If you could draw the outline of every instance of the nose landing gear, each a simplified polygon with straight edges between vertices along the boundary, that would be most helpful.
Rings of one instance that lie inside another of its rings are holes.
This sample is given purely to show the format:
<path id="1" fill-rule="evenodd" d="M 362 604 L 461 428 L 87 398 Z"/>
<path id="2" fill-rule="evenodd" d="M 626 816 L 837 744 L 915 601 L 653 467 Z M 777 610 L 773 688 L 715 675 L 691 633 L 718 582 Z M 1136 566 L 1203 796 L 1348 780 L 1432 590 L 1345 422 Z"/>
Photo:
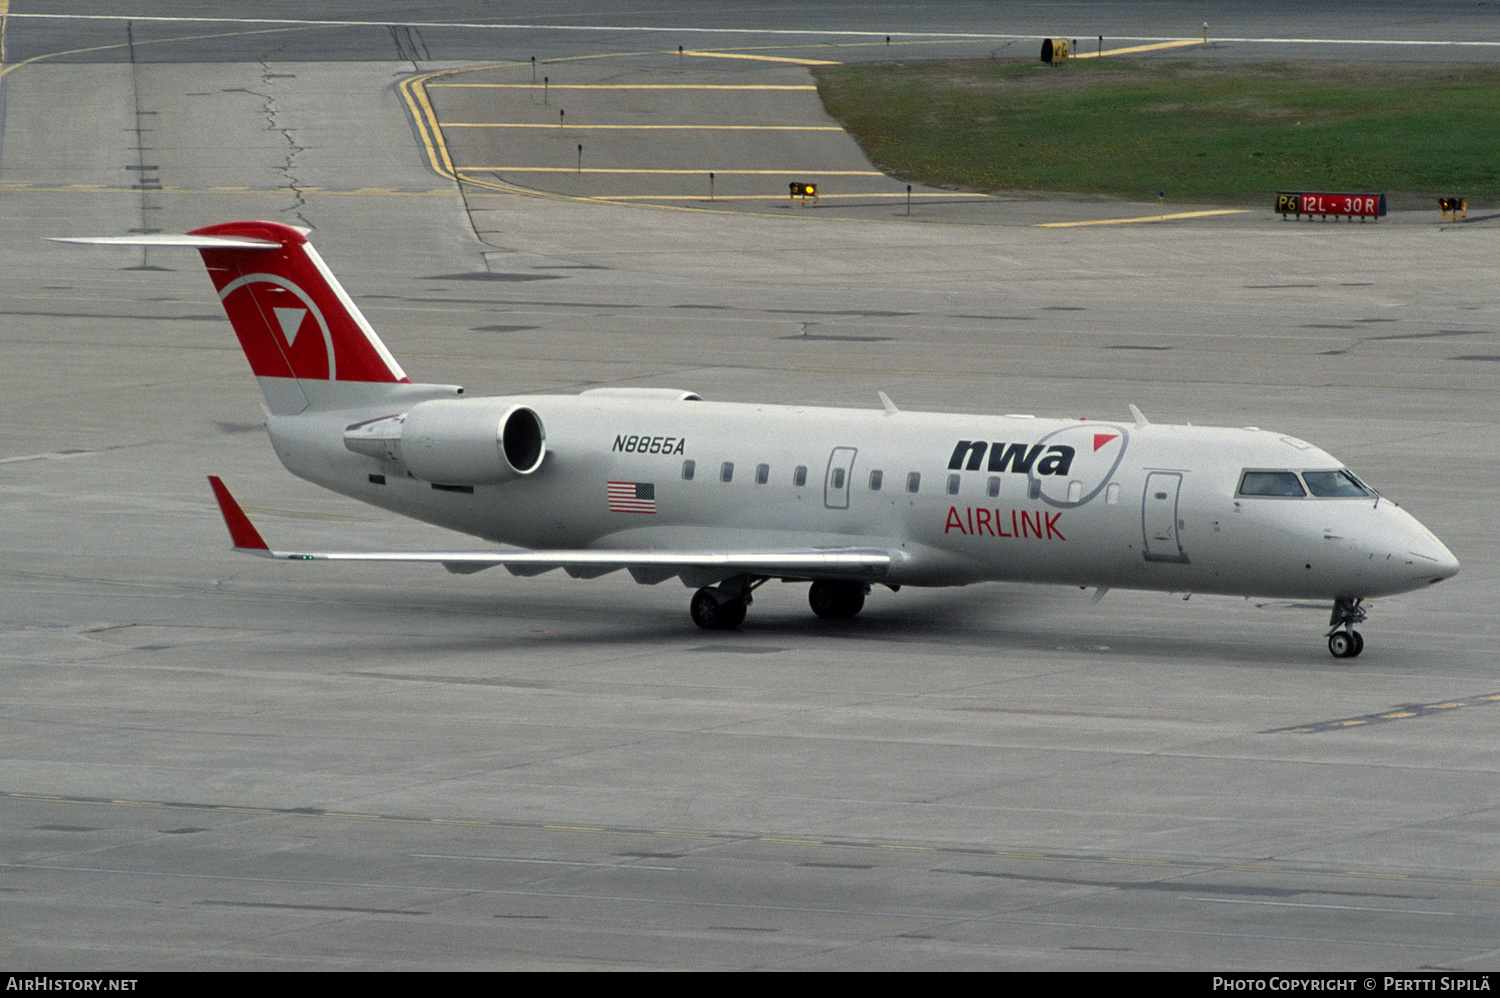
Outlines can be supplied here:
<path id="1" fill-rule="evenodd" d="M 1330 621 L 1331 628 L 1327 635 L 1329 652 L 1336 658 L 1344 659 L 1358 656 L 1364 648 L 1364 639 L 1351 625 L 1367 620 L 1367 612 L 1361 607 L 1362 599 L 1336 599 Z"/>

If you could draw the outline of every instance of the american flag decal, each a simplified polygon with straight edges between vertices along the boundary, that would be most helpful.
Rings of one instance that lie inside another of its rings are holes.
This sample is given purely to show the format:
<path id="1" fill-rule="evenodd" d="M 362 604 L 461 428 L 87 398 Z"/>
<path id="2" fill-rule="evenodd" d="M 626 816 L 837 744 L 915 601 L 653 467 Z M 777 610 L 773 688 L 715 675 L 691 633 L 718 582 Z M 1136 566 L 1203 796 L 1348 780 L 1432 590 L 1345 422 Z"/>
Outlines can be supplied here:
<path id="1" fill-rule="evenodd" d="M 608 507 L 611 511 L 647 514 L 657 514 L 654 483 L 620 482 L 607 482 L 607 497 Z"/>

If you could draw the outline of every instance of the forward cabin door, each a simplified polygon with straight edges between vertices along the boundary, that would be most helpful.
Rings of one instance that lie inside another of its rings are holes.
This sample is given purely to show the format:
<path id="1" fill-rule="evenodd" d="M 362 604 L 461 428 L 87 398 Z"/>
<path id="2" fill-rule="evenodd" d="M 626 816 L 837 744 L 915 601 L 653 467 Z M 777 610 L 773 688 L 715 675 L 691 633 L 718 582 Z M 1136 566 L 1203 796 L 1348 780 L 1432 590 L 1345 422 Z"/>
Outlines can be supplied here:
<path id="1" fill-rule="evenodd" d="M 1178 508 L 1182 477 L 1182 473 L 1156 472 L 1148 475 L 1144 492 L 1142 509 L 1145 559 L 1149 561 L 1186 563 L 1190 560 L 1180 545 Z"/>
<path id="2" fill-rule="evenodd" d="M 837 447 L 831 452 L 825 478 L 825 507 L 829 509 L 848 509 L 849 505 L 852 467 L 858 449 L 850 447 Z"/>

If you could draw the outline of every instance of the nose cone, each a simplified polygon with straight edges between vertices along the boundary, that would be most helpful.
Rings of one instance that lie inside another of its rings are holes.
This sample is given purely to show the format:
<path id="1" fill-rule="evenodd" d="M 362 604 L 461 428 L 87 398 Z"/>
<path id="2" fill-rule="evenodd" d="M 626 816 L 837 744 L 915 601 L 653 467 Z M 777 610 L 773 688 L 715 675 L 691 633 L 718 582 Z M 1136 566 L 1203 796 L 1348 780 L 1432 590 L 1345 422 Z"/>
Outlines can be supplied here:
<path id="1" fill-rule="evenodd" d="M 1450 578 L 1459 571 L 1459 562 L 1449 549 L 1421 523 L 1397 507 L 1391 507 L 1389 511 L 1382 509 L 1389 519 L 1383 532 L 1384 564 L 1379 574 L 1391 593 L 1414 590 Z"/>
<path id="2" fill-rule="evenodd" d="M 1410 561 L 1419 578 L 1430 584 L 1438 582 L 1451 577 L 1459 571 L 1460 565 L 1456 558 L 1442 542 L 1423 528 L 1427 543 L 1420 546 L 1414 545 L 1408 553 Z"/>

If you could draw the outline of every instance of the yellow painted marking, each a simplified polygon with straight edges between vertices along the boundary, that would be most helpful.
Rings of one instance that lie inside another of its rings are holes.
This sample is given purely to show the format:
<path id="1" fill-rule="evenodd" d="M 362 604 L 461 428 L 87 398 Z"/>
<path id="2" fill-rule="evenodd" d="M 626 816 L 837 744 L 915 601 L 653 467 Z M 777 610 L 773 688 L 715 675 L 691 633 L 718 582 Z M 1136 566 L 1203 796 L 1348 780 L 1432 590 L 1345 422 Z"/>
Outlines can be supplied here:
<path id="1" fill-rule="evenodd" d="M 681 195 L 599 195 L 613 201 L 709 201 L 764 200 L 768 198 L 787 197 L 783 194 L 766 193 L 755 195 L 716 195 L 711 199 L 705 194 Z M 828 194 L 820 191 L 818 199 L 824 201 L 843 199 L 856 200 L 881 199 L 905 199 L 907 195 L 900 192 L 883 192 L 836 194 Z M 934 199 L 964 198 L 983 199 L 988 195 L 953 193 L 912 193 L 911 198 L 916 201 L 923 198 Z"/>
<path id="2" fill-rule="evenodd" d="M 424 85 L 426 81 L 443 74 L 429 74 L 402 81 L 398 89 L 407 103 L 417 127 L 429 164 L 436 173 L 448 179 L 457 181 L 458 177 L 441 134 L 436 114 L 432 107 Z"/>
<path id="3" fill-rule="evenodd" d="M 553 831 L 588 832 L 597 832 L 601 833 L 606 830 L 602 827 L 580 826 L 546 825 L 541 826 L 546 830 Z"/>
<path id="4" fill-rule="evenodd" d="M 1448 702 L 1444 703 L 1441 703 L 1429 705 L 1430 709 L 1445 709 L 1461 707 L 1463 704 L 1456 702 Z"/>
<path id="5" fill-rule="evenodd" d="M 1243 213 L 1248 213 L 1250 209 L 1220 209 L 1126 218 L 1068 222 L 1040 223 L 1036 227 L 1071 227 L 1103 225 L 1145 223 L 1169 220 L 1194 218 Z"/>
<path id="6" fill-rule="evenodd" d="M 220 38 L 278 33 L 305 30 L 301 27 L 286 27 L 247 31 L 225 32 L 193 36 L 182 36 L 159 39 L 144 39 L 135 41 L 133 45 L 138 46 L 167 42 L 210 40 Z M 127 49 L 129 44 L 114 44 L 40 54 L 10 66 L 3 66 L 4 59 L 0 57 L 0 79 L 15 70 L 34 63 L 65 56 L 94 52 Z"/>
<path id="7" fill-rule="evenodd" d="M 109 802 L 116 805 L 143 807 L 162 807 L 166 806 L 160 802 L 141 801 L 126 799 L 114 799 Z"/>
<path id="8" fill-rule="evenodd" d="M 1338 721 L 1332 722 L 1332 726 L 1341 727 L 1356 726 L 1366 724 L 1367 722 L 1361 719 L 1352 719 L 1350 720 Z"/>
<path id="9" fill-rule="evenodd" d="M 362 813 L 329 811 L 324 813 L 324 816 L 336 818 L 347 818 L 369 820 L 384 820 L 381 815 Z"/>
<path id="10" fill-rule="evenodd" d="M 824 843 L 820 840 L 775 837 L 767 836 L 756 837 L 755 841 L 773 843 L 798 844 L 801 845 L 823 845 Z"/>
<path id="11" fill-rule="evenodd" d="M 1395 719 L 1416 716 L 1416 712 L 1392 712 L 1394 713 L 1381 714 L 1380 717 L 1386 719 Z"/>
<path id="12" fill-rule="evenodd" d="M 839 65 L 836 61 L 786 57 L 782 57 L 736 53 L 689 50 L 684 50 L 681 54 L 687 56 L 746 60 L 811 66 L 820 65 Z"/>
<path id="13" fill-rule="evenodd" d="M 1193 46 L 1202 46 L 1204 42 L 1200 39 L 1185 39 L 1107 50 L 1102 53 L 1094 52 L 1071 53 L 1069 58 L 1080 59 L 1096 58 L 1112 56 Z"/>
<path id="14" fill-rule="evenodd" d="M 566 131 L 597 130 L 662 130 L 757 131 L 793 131 L 842 132 L 840 126 L 750 125 L 700 125 L 656 124 L 648 125 L 626 124 L 578 125 L 568 124 Z M 445 124 L 443 128 L 485 128 L 558 129 L 558 125 L 554 123 L 515 123 L 455 122 Z"/>
<path id="15" fill-rule="evenodd" d="M 816 87 L 812 85 L 738 85 L 706 84 L 549 84 L 548 89 L 553 90 L 711 90 L 736 91 L 816 91 Z M 532 90 L 541 88 L 541 84 L 471 83 L 432 83 L 427 86 L 438 88 L 487 88 Z"/>
<path id="16" fill-rule="evenodd" d="M 3 67 L 5 62 L 6 48 L 6 33 L 7 19 L 9 12 L 9 0 L 0 0 L 0 71 L 3 71 Z"/>
<path id="17" fill-rule="evenodd" d="M 1495 701 L 1500 700 L 1500 694 L 1493 695 L 1487 695 L 1479 697 L 1478 699 L 1490 701 Z"/>
<path id="18" fill-rule="evenodd" d="M 755 170 L 660 169 L 600 168 L 584 168 L 580 171 L 574 167 L 521 167 L 499 166 L 472 166 L 463 168 L 463 172 L 532 173 L 635 174 L 698 175 L 706 176 L 710 171 L 719 176 L 742 175 L 776 175 L 825 177 L 830 176 L 885 176 L 877 171 L 842 171 L 810 170 L 789 168 L 781 169 Z"/>

